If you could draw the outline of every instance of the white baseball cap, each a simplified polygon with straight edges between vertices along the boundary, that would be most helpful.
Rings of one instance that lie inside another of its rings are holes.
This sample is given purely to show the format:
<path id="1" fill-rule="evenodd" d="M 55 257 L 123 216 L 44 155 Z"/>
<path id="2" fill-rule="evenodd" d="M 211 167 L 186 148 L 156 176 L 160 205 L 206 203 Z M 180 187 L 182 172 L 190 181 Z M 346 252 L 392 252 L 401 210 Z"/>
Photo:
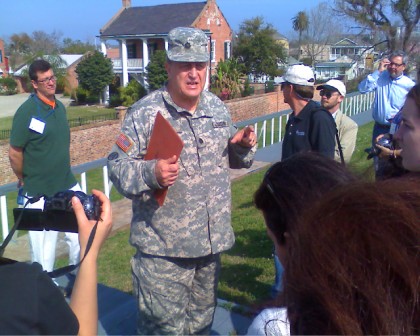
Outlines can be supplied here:
<path id="1" fill-rule="evenodd" d="M 317 87 L 317 90 L 326 89 L 334 92 L 337 91 L 344 97 L 346 94 L 346 88 L 343 82 L 339 80 L 333 79 L 326 82 L 326 83 Z"/>
<path id="2" fill-rule="evenodd" d="M 283 79 L 282 79 L 281 83 L 285 83 L 285 82 L 298 85 L 307 86 L 314 86 L 315 81 L 315 77 L 313 72 L 311 68 L 307 66 L 299 64 L 295 65 L 293 65 L 289 67 L 288 68 L 285 75 L 283 75 Z"/>

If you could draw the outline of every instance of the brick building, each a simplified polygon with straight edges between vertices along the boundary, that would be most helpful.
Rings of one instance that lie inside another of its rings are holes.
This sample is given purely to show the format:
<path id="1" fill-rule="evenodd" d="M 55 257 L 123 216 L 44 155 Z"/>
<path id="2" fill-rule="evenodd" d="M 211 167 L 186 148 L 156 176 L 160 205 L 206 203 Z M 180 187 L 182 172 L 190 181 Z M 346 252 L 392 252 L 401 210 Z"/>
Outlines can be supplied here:
<path id="1" fill-rule="evenodd" d="M 8 59 L 5 54 L 4 46 L 4 42 L 1 38 L 0 41 L 0 77 L 3 77 L 8 75 L 9 66 L 8 65 Z"/>
<path id="2" fill-rule="evenodd" d="M 126 85 L 129 81 L 129 77 L 135 78 L 145 86 L 145 72 L 151 57 L 156 50 L 168 50 L 168 32 L 173 28 L 181 26 L 199 28 L 203 30 L 209 38 L 209 45 L 211 52 L 210 66 L 212 71 L 216 68 L 219 61 L 231 58 L 231 45 L 233 34 L 231 27 L 217 5 L 216 0 L 209 0 L 201 2 L 155 5 L 157 6 L 131 7 L 131 0 L 122 0 L 122 7 L 100 31 L 101 49 L 108 57 L 107 41 L 117 41 L 119 45 L 118 52 L 114 49 L 109 51 L 109 58 L 112 59 L 115 73 L 121 76 L 121 84 Z"/>

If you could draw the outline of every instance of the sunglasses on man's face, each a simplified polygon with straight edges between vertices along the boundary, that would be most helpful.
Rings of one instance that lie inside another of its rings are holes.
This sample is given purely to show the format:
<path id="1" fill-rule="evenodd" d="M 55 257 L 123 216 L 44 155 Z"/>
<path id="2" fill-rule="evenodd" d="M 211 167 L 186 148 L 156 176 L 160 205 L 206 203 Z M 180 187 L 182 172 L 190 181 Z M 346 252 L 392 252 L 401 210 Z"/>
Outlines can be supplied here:
<path id="1" fill-rule="evenodd" d="M 320 91 L 320 95 L 321 97 L 325 96 L 327 99 L 331 98 L 331 96 L 335 93 L 330 91 L 328 91 L 323 89 L 321 90 Z"/>

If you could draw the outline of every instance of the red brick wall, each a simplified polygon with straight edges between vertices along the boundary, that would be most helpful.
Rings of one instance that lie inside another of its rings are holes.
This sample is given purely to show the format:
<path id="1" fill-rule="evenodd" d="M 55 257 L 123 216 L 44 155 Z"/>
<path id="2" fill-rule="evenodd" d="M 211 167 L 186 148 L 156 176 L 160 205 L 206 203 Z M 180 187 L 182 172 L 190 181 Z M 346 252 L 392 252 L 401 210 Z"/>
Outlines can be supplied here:
<path id="1" fill-rule="evenodd" d="M 203 11 L 199 17 L 195 21 L 192 26 L 204 30 L 210 30 L 212 33 L 211 37 L 212 41 L 215 41 L 215 61 L 211 63 L 212 73 L 214 70 L 221 59 L 224 60 L 224 43 L 228 41 L 232 42 L 232 38 L 233 34 L 231 29 L 223 14 L 216 3 L 217 2 L 212 0 L 207 3 Z"/>
<path id="2" fill-rule="evenodd" d="M 6 57 L 4 47 L 4 42 L 1 38 L 0 41 L 0 49 L 2 57 L 2 58 L 0 61 L 0 69 L 2 70 L 3 74 L 3 76 L 7 76 L 8 74 L 8 68 L 6 62 Z"/>

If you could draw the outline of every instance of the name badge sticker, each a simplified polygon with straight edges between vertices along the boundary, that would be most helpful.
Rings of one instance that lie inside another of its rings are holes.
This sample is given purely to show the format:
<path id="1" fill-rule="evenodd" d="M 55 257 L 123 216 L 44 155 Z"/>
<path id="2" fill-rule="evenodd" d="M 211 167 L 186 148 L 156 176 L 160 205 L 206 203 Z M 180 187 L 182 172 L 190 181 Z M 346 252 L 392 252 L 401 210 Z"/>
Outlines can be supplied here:
<path id="1" fill-rule="evenodd" d="M 43 134 L 45 126 L 45 122 L 42 121 L 38 119 L 33 117 L 31 120 L 29 127 L 29 129 L 30 129 L 40 134 Z"/>

